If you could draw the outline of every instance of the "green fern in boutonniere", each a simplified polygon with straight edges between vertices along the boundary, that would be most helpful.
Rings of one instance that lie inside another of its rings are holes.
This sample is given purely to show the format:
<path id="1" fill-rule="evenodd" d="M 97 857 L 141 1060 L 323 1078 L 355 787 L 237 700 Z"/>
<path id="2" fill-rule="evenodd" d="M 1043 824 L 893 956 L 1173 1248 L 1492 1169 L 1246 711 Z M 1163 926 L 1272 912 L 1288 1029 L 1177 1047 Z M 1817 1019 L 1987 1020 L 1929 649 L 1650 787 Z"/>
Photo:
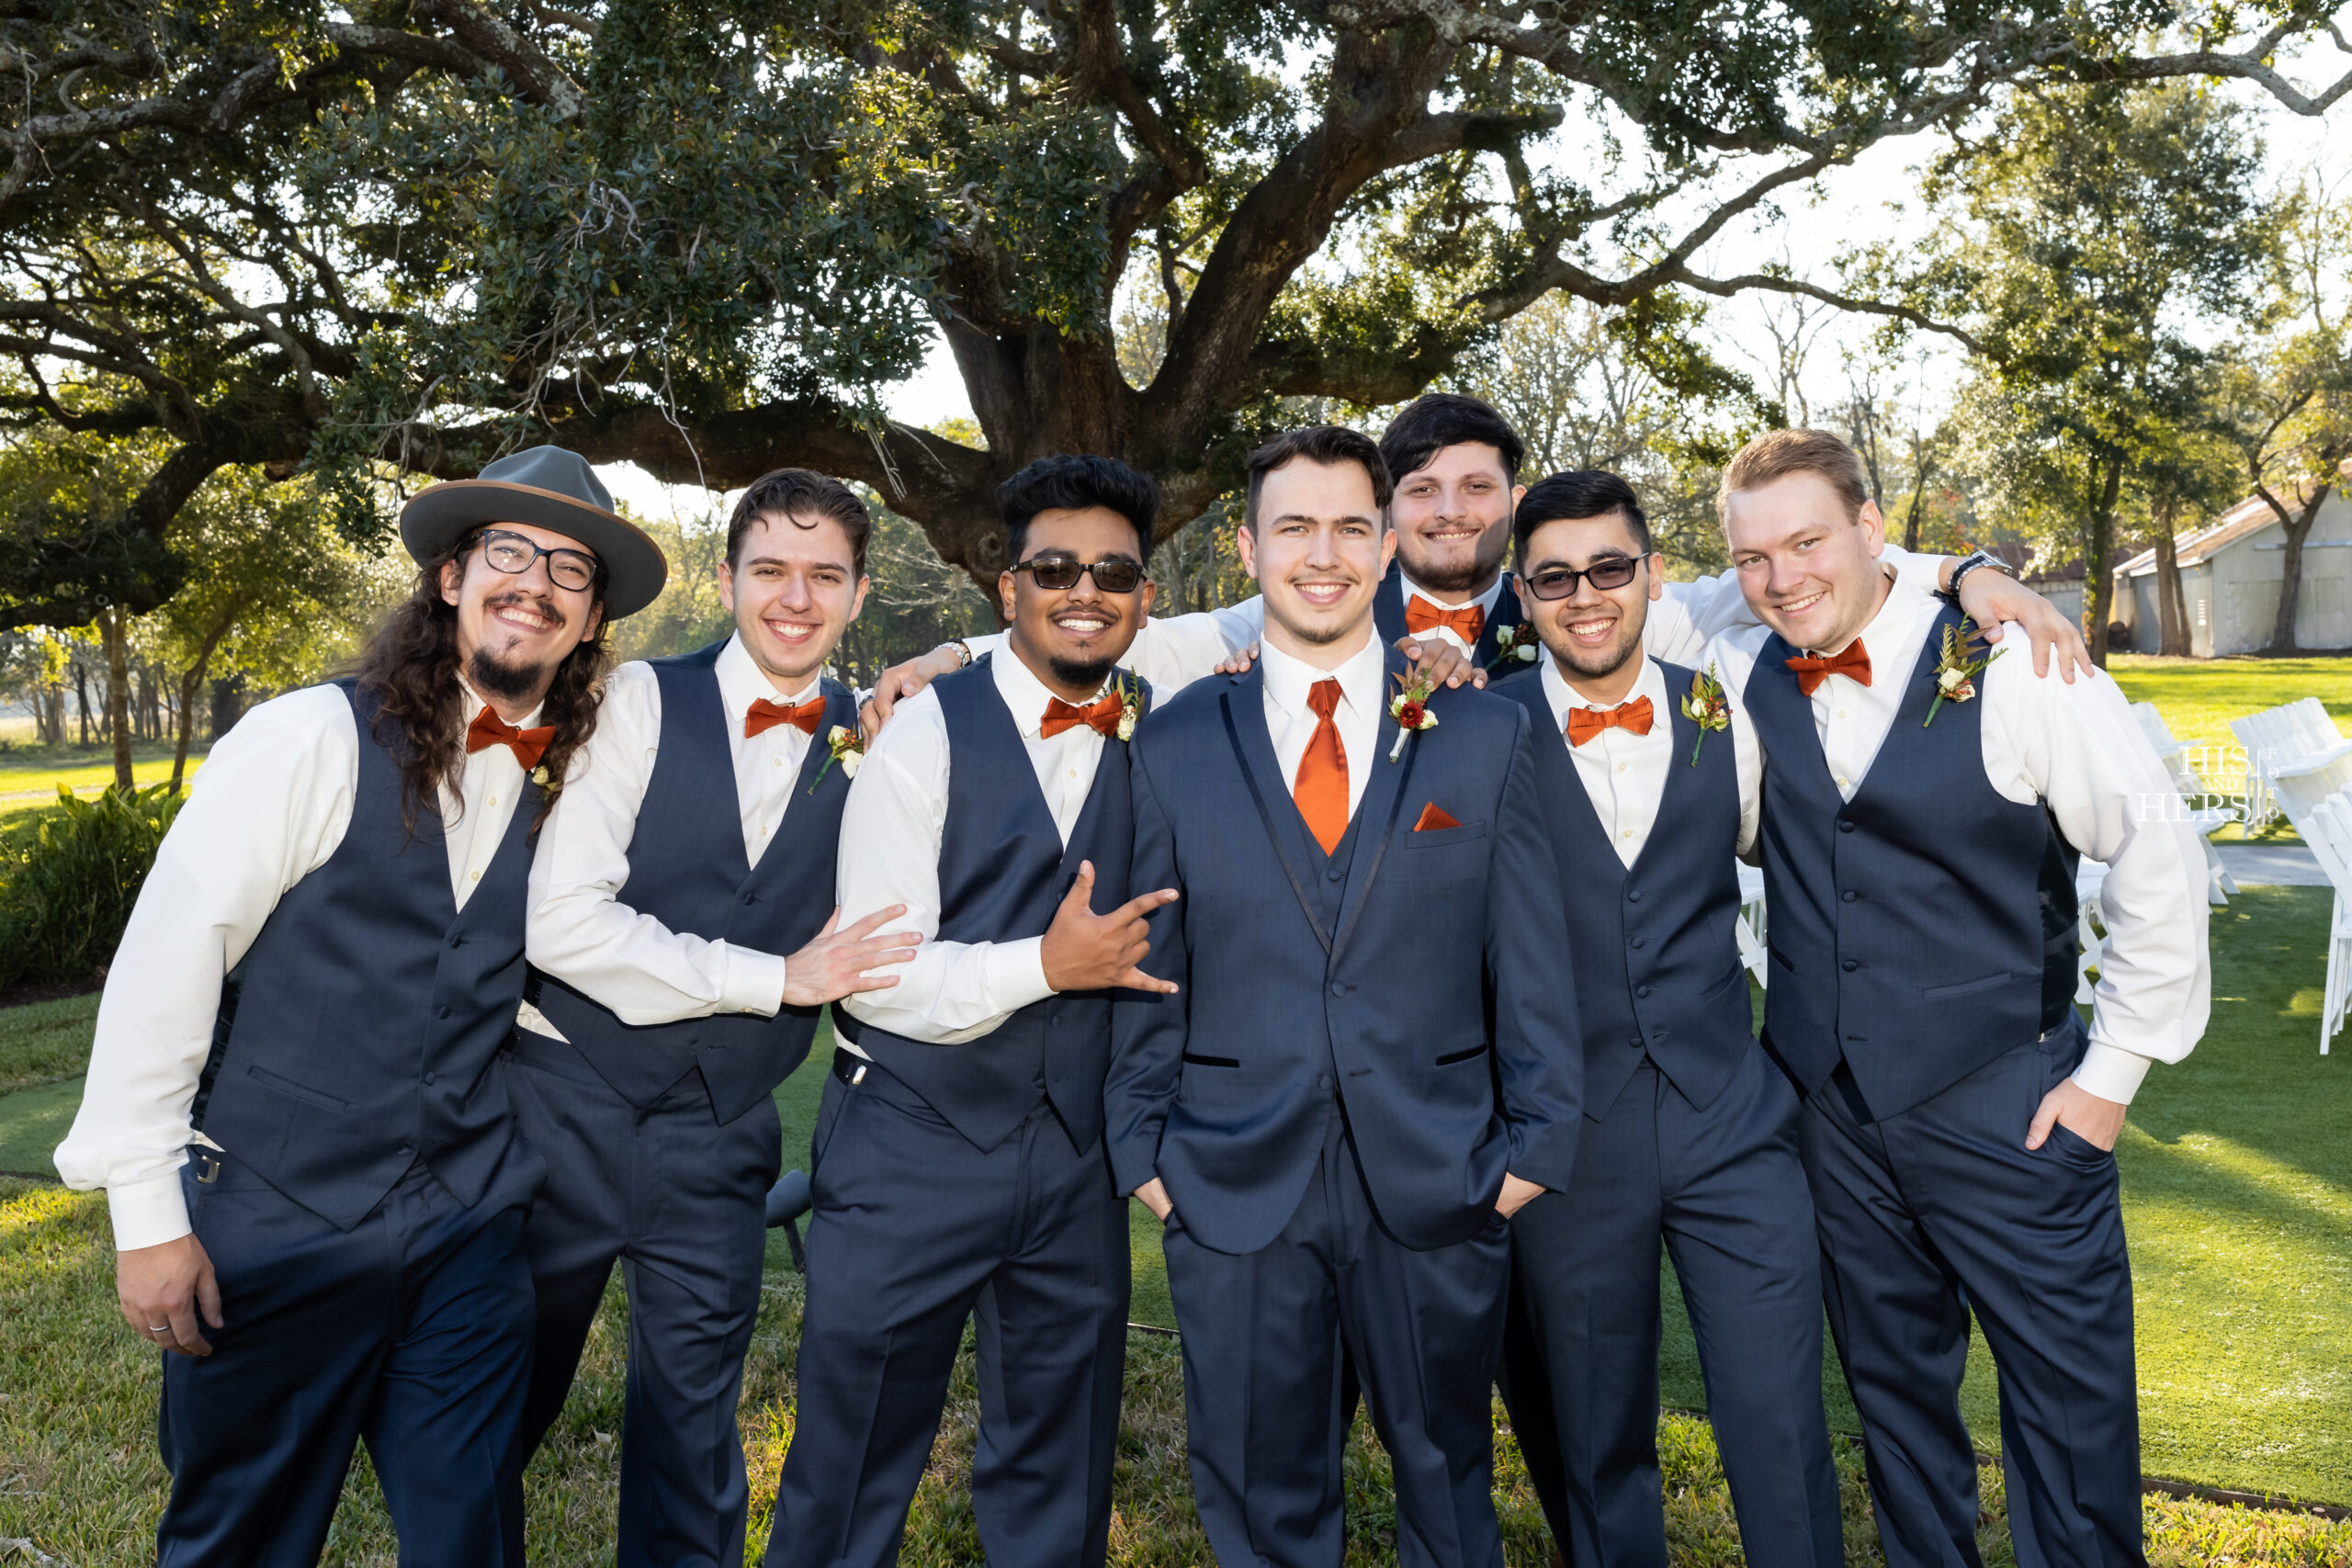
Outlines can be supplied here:
<path id="1" fill-rule="evenodd" d="M 861 730 L 838 725 L 831 728 L 827 739 L 828 755 L 812 782 L 809 793 L 813 795 L 828 771 L 837 762 L 841 765 L 846 778 L 853 778 L 863 760 L 864 743 Z"/>
<path id="2" fill-rule="evenodd" d="M 1973 658 L 1969 656 L 1968 646 L 1981 636 L 1973 621 L 1962 620 L 1958 626 L 1946 626 L 1943 633 L 1941 653 L 1934 671 L 1936 695 L 1922 727 L 1929 726 L 1945 701 L 1959 703 L 1973 700 L 1977 694 L 1974 680 L 2004 649 L 1995 648 Z"/>
<path id="3" fill-rule="evenodd" d="M 1682 713 L 1696 724 L 1701 734 L 1694 745 L 1690 765 L 1696 767 L 1706 733 L 1724 730 L 1728 727 L 1730 707 L 1712 660 L 1704 671 L 1695 675 L 1690 690 L 1681 700 Z"/>
<path id="4" fill-rule="evenodd" d="M 1389 711 L 1399 726 L 1398 735 L 1388 755 L 1392 763 L 1399 761 L 1408 740 L 1414 734 L 1435 727 L 1439 721 L 1427 706 L 1435 683 L 1431 675 L 1418 675 L 1409 684 L 1402 684 L 1403 688 L 1391 701 Z"/>

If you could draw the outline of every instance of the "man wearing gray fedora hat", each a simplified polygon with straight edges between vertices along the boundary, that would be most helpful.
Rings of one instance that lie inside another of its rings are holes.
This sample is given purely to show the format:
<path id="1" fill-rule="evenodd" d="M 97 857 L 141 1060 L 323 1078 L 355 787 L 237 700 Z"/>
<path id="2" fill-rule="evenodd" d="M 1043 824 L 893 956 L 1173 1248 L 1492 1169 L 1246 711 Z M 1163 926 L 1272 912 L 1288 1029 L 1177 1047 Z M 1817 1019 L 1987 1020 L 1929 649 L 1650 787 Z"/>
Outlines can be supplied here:
<path id="1" fill-rule="evenodd" d="M 520 1235 L 545 1166 L 515 1134 L 500 1063 L 523 995 L 527 869 L 539 818 L 596 721 L 605 625 L 652 602 L 667 571 L 659 547 L 620 516 L 582 457 L 541 446 L 418 494 L 401 517 L 418 581 L 347 677 L 262 704 L 215 747 L 141 893 L 102 1000 L 84 1103 L 56 1162 L 70 1186 L 107 1189 L 117 1235 L 119 1298 L 130 1330 L 164 1353 L 159 1444 L 174 1486 L 157 1532 L 161 1562 L 300 1564 L 319 1559 L 356 1444 L 366 1441 L 407 1562 L 490 1566 L 505 1561 L 497 1478 L 529 1375 L 533 1294 Z"/>

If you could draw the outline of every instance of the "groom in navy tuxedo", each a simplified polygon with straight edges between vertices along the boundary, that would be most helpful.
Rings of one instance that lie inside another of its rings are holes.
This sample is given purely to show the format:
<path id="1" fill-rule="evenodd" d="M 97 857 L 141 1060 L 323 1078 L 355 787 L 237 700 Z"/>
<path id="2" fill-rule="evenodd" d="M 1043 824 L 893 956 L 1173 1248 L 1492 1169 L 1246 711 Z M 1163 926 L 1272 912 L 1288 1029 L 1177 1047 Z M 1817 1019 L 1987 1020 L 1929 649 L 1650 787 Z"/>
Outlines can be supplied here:
<path id="1" fill-rule="evenodd" d="M 1395 1472 L 1401 1563 L 1499 1565 L 1488 1399 L 1504 1314 L 1510 1213 L 1542 1191 L 1565 1186 L 1575 1159 L 1580 1071 L 1568 944 L 1525 709 L 1471 689 L 1439 691 L 1410 729 L 1390 710 L 1408 667 L 1374 633 L 1373 599 L 1396 547 L 1385 520 L 1390 483 L 1377 448 L 1357 432 L 1327 426 L 1285 435 L 1251 455 L 1241 552 L 1267 606 L 1262 660 L 1251 672 L 1194 682 L 1137 735 L 1130 764 L 1136 837 L 1130 883 L 1182 894 L 1153 915 L 1147 974 L 1174 984 L 1173 994 L 1122 993 L 1114 1002 L 1106 1131 L 1115 1179 L 1163 1220 L 1170 1290 L 1183 1337 L 1191 1465 L 1204 1530 L 1221 1563 L 1337 1566 L 1343 1555 L 1341 1344 L 1352 1354 Z"/>

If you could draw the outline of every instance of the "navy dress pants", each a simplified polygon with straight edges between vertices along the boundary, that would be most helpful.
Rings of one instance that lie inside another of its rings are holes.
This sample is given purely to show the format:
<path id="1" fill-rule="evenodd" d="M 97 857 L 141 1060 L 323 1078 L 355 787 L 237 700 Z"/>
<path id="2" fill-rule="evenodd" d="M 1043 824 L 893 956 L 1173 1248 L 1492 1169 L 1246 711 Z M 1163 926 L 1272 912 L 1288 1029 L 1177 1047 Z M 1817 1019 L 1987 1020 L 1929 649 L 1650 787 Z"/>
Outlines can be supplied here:
<path id="1" fill-rule="evenodd" d="M 1958 1401 L 1973 1311 L 1990 1346 L 1997 1372 L 2008 1520 L 2020 1568 L 2110 1568 L 2143 1564 L 2132 1287 L 2114 1157 L 2059 1126 L 2038 1152 L 2024 1148 L 2025 1133 L 2041 1099 L 2076 1067 L 2086 1046 L 2081 1024 L 2071 1021 L 2050 1038 L 2014 1049 L 1919 1106 L 1874 1121 L 1843 1065 L 1805 1106 L 1804 1147 L 1821 1233 L 1828 1316 L 1863 1427 L 1869 1482 L 1889 1568 L 1976 1567 L 1977 1472 Z"/>
<path id="2" fill-rule="evenodd" d="M 1431 1251 L 1408 1249 L 1382 1230 L 1335 1107 L 1321 1158 L 1295 1213 L 1272 1244 L 1247 1256 L 1220 1253 L 1192 1239 L 1178 1210 L 1163 1233 L 1170 1288 L 1182 1337 L 1189 1446 L 1196 1502 L 1210 1545 L 1222 1568 L 1338 1568 L 1344 1557 L 1342 1338 L 1361 1379 L 1375 1429 L 1394 1465 L 1399 1568 L 1500 1568 L 1503 1554 L 1491 1497 L 1493 1432 L 1490 1401 L 1510 1272 L 1509 1227 L 1499 1215 L 1477 1237 Z"/>
<path id="3" fill-rule="evenodd" d="M 1821 1400 L 1822 1322 L 1818 1242 L 1798 1143 L 1799 1100 L 1786 1077 L 1756 1050 L 1711 1104 L 1698 1111 L 1646 1060 L 1599 1122 L 1585 1125 L 1569 1190 L 1539 1196 L 1513 1216 L 1514 1299 L 1500 1388 L 1562 1555 L 1578 1568 L 1667 1568 L 1662 1486 L 1657 1450 L 1660 1247 L 1671 1253 L 1699 1351 L 1709 1411 L 1738 1520 L 1745 1561 L 1755 1568 L 1836 1568 L 1844 1561 L 1838 1484 Z"/>
<path id="4" fill-rule="evenodd" d="M 397 1531 L 402 1568 L 493 1568 L 506 1561 L 497 1467 L 510 1442 L 529 1365 L 532 1292 L 518 1238 L 540 1163 L 525 1145 L 514 1144 L 479 1203 L 461 1205 L 422 1164 L 413 1166 L 377 1208 L 346 1233 L 282 1195 L 233 1156 L 193 1147 L 181 1177 L 193 1230 L 216 1269 L 226 1326 L 204 1331 L 214 1351 L 203 1359 L 164 1353 L 159 1439 L 173 1490 L 157 1534 L 157 1561 L 165 1567 L 291 1568 L 318 1562 L 357 1441 L 365 1441 Z M 198 1179 L 216 1158 L 217 1176 Z"/>
<path id="5" fill-rule="evenodd" d="M 549 1174 L 523 1234 L 537 1299 L 535 1366 L 505 1477 L 518 1552 L 523 1472 L 561 1410 L 616 1260 L 620 1263 L 629 1305 L 616 1560 L 622 1568 L 682 1568 L 741 1562 L 750 1498 L 737 1416 L 743 1368 L 760 1305 L 766 1238 L 763 1199 L 781 1165 L 781 1129 L 774 1101 L 764 1099 L 727 1123 L 718 1122 L 700 1072 L 693 1072 L 642 1111 L 614 1091 L 571 1044 L 519 1030 L 508 1077 L 518 1123 L 548 1160 Z"/>
<path id="6" fill-rule="evenodd" d="M 1006 1141 L 984 1153 L 958 1134 L 919 1095 L 880 1067 L 837 1052 L 814 1134 L 807 1303 L 799 1343 L 795 1438 L 784 1462 L 766 1558 L 769 1568 L 879 1568 L 897 1560 L 908 1512 L 930 1458 L 966 1322 L 976 1317 L 980 1423 L 969 1491 L 982 1549 L 990 1568 L 1098 1568 L 1106 1559 L 1130 1287 L 1127 1203 L 1117 1195 L 1101 1141 L 1080 1152 L 1045 1100 Z"/>

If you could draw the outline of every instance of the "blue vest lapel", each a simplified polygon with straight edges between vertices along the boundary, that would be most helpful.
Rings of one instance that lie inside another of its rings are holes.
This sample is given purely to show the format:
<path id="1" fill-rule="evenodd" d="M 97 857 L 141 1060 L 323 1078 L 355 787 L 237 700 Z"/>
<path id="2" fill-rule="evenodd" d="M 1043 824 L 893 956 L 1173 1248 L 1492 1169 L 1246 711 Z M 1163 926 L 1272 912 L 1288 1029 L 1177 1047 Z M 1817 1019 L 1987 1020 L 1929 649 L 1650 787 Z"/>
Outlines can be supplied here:
<path id="1" fill-rule="evenodd" d="M 793 810 L 807 808 L 805 803 L 820 795 L 829 797 L 847 792 L 848 776 L 839 764 L 825 768 L 830 753 L 829 737 L 833 727 L 857 728 L 855 698 L 847 689 L 827 677 L 820 688 L 828 705 L 794 782 L 792 797 L 786 807 L 785 823 L 789 824 Z M 778 846 L 790 835 L 781 832 L 772 836 L 752 874 L 755 875 L 778 854 Z"/>

